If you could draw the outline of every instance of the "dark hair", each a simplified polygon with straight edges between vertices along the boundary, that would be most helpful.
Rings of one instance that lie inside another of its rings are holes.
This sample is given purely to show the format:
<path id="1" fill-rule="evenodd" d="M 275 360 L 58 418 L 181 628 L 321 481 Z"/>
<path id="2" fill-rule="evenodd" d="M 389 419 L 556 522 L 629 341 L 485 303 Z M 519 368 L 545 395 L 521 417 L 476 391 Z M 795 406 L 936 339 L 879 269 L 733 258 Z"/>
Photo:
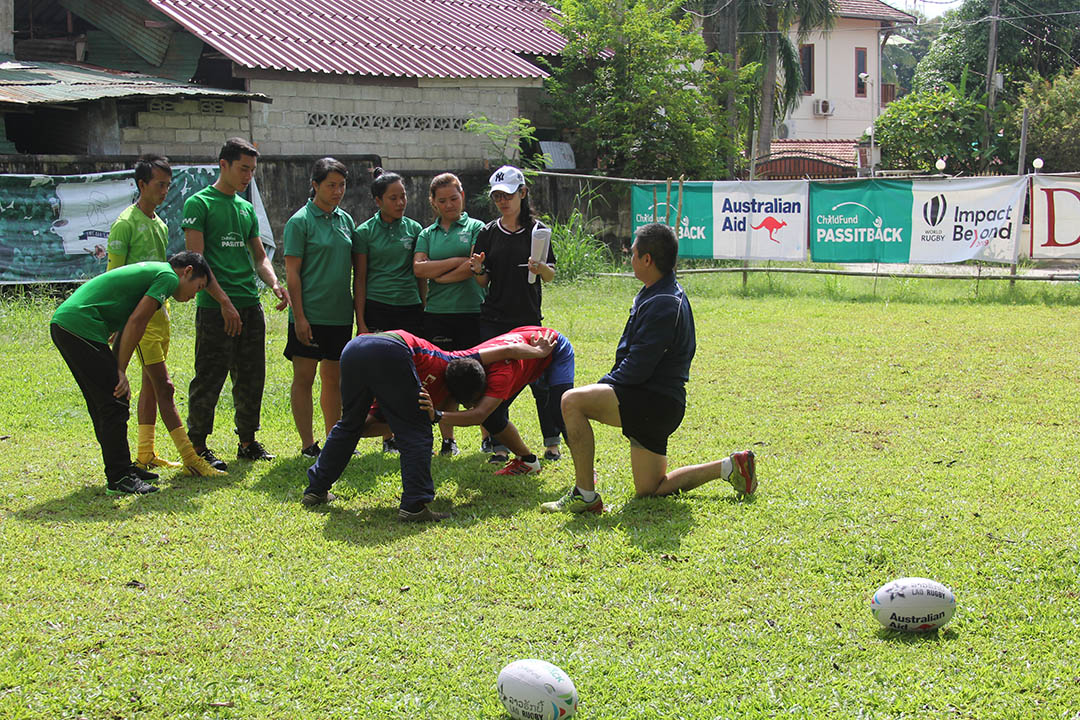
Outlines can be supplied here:
<path id="1" fill-rule="evenodd" d="M 639 259 L 648 253 L 658 270 L 665 274 L 675 268 L 678 252 L 678 240 L 669 226 L 658 223 L 651 223 L 639 227 L 635 234 L 635 239 Z"/>
<path id="2" fill-rule="evenodd" d="M 245 139 L 238 137 L 233 137 L 226 140 L 219 153 L 219 161 L 223 160 L 231 164 L 242 156 L 258 157 L 259 153 L 255 146 Z"/>
<path id="3" fill-rule="evenodd" d="M 522 228 L 531 229 L 533 223 L 532 210 L 529 200 L 529 194 L 526 190 L 526 194 L 522 197 L 519 214 L 518 223 Z M 527 187 L 523 185 L 522 187 Z"/>
<path id="4" fill-rule="evenodd" d="M 463 187 L 459 178 L 454 173 L 445 172 L 434 177 L 430 184 L 430 197 L 434 199 L 436 192 L 443 187 L 450 185 L 455 186 L 459 192 L 463 193 Z"/>
<path id="5" fill-rule="evenodd" d="M 192 278 L 205 277 L 209 282 L 210 274 L 210 268 L 203 255 L 197 252 L 184 250 L 176 253 L 168 259 L 169 264 L 175 269 L 181 269 L 188 266 L 192 266 Z"/>
<path id="6" fill-rule="evenodd" d="M 134 166 L 134 176 L 137 186 L 139 182 L 151 182 L 153 175 L 153 171 L 155 168 L 164 172 L 172 177 L 172 169 L 166 156 L 155 154 L 143 154 L 136 162 Z"/>
<path id="7" fill-rule="evenodd" d="M 388 187 L 396 182 L 400 182 L 404 185 L 402 177 L 396 173 L 384 171 L 382 167 L 375 167 L 372 172 L 371 193 L 373 198 L 381 199 Z"/>
<path id="8" fill-rule="evenodd" d="M 447 364 L 444 374 L 444 378 L 447 389 L 453 398 L 462 404 L 467 405 L 474 403 L 483 393 L 486 388 L 487 378 L 483 365 L 474 357 L 456 358 Z"/>
<path id="9" fill-rule="evenodd" d="M 348 180 L 348 170 L 344 164 L 332 157 L 325 157 L 316 161 L 311 172 L 311 182 L 317 184 L 321 184 L 328 176 L 332 172 L 339 173 L 344 179 Z M 311 197 L 314 198 L 315 194 L 315 189 L 311 188 Z"/>

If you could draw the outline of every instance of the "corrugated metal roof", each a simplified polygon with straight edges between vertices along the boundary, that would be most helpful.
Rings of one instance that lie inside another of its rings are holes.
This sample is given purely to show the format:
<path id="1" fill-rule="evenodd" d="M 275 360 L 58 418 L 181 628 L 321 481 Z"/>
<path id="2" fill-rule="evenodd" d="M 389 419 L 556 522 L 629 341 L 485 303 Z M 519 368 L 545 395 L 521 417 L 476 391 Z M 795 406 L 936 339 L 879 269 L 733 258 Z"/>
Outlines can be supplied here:
<path id="1" fill-rule="evenodd" d="M 62 6 L 90 22 L 95 26 L 113 35 L 153 66 L 160 66 L 169 47 L 172 30 L 158 27 L 147 27 L 146 20 L 165 22 L 167 18 L 142 0 L 58 0 Z"/>
<path id="2" fill-rule="evenodd" d="M 837 16 L 846 17 L 893 21 L 900 23 L 917 23 L 918 17 L 897 9 L 879 0 L 836 0 Z"/>
<path id="3" fill-rule="evenodd" d="M 205 87 L 141 74 L 106 70 L 73 64 L 9 61 L 0 63 L 0 105 L 28 107 L 39 104 L 71 104 L 106 98 L 157 96 L 217 97 L 239 100 L 247 99 L 269 101 L 261 94 Z"/>
<path id="4" fill-rule="evenodd" d="M 846 140 L 804 139 L 775 139 L 771 141 L 770 151 L 773 159 L 780 157 L 827 157 L 839 163 L 852 166 L 856 164 L 856 157 L 858 145 L 858 140 L 850 139 Z"/>
<path id="5" fill-rule="evenodd" d="M 86 32 L 86 48 L 85 63 L 89 65 L 146 74 L 184 82 L 189 81 L 195 74 L 204 44 L 202 40 L 186 32 L 174 32 L 167 53 L 159 66 L 153 66 L 127 47 L 119 42 L 109 33 L 97 30 Z"/>
<path id="6" fill-rule="evenodd" d="M 540 0 L 342 0 L 324 4 L 310 0 L 148 0 L 151 4 L 241 66 L 276 70 L 395 77 L 543 78 L 546 73 L 519 55 L 557 55 L 564 45 L 563 37 L 545 25 L 555 11 Z"/>

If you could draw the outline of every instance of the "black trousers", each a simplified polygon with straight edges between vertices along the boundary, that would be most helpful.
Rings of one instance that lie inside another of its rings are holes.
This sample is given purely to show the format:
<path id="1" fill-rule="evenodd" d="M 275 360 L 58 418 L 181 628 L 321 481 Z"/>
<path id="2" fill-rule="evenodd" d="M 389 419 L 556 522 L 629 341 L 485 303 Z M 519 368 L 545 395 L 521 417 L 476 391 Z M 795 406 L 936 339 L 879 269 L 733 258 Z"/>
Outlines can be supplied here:
<path id="1" fill-rule="evenodd" d="M 91 341 L 69 332 L 56 324 L 50 324 L 51 338 L 70 370 L 84 397 L 92 420 L 97 441 L 101 448 L 106 477 L 109 482 L 119 481 L 131 468 L 131 459 L 127 436 L 127 425 L 129 417 L 128 397 L 116 398 L 113 393 L 118 380 L 118 365 L 114 354 L 107 344 Z"/>

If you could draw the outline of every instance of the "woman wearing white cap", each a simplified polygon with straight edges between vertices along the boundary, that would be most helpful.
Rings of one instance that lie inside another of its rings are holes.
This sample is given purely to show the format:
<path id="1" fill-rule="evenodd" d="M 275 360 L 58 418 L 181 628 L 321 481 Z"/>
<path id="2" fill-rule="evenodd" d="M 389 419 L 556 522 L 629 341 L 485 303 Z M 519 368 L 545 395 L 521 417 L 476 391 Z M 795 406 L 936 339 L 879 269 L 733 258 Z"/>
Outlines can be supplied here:
<path id="1" fill-rule="evenodd" d="M 550 282 L 555 276 L 555 257 L 550 241 L 543 258 L 532 257 L 533 237 L 537 230 L 550 234 L 550 230 L 532 216 L 524 174 L 514 166 L 503 166 L 490 176 L 490 196 L 501 216 L 487 224 L 478 234 L 471 257 L 472 271 L 479 285 L 488 291 L 481 308 L 481 330 L 485 338 L 491 338 L 525 325 L 541 325 L 542 282 Z M 545 460 L 559 459 L 560 438 L 557 425 L 547 407 L 548 397 L 547 387 L 535 382 L 531 387 L 535 400 L 546 447 Z M 491 462 L 507 460 L 506 451 L 496 447 Z"/>

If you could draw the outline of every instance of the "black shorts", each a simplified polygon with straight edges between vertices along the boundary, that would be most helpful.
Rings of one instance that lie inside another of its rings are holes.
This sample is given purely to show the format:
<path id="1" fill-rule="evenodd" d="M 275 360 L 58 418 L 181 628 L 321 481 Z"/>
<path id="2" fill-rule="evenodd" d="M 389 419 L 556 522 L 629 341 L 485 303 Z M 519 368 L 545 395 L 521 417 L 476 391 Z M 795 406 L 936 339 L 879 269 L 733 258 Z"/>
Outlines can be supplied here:
<path id="1" fill-rule="evenodd" d="M 444 350 L 451 351 L 469 349 L 488 339 L 481 334 L 479 314 L 460 313 L 450 314 L 438 314 L 425 312 L 423 316 L 423 332 L 422 337 Z"/>
<path id="2" fill-rule="evenodd" d="M 659 455 L 667 456 L 667 439 L 680 425 L 685 413 L 685 405 L 666 395 L 637 386 L 612 385 L 618 400 L 622 432 L 631 442 Z"/>
<path id="3" fill-rule="evenodd" d="M 395 306 L 368 299 L 365 304 L 364 315 L 365 324 L 370 332 L 385 332 L 400 329 L 420 337 L 423 330 L 423 306 L 419 304 L 407 306 Z"/>
<path id="4" fill-rule="evenodd" d="M 311 325 L 313 345 L 305 345 L 297 339 L 294 322 L 288 322 L 287 343 L 283 353 L 284 357 L 291 361 L 294 356 L 318 360 L 339 361 L 342 350 L 353 336 L 352 325 Z"/>

